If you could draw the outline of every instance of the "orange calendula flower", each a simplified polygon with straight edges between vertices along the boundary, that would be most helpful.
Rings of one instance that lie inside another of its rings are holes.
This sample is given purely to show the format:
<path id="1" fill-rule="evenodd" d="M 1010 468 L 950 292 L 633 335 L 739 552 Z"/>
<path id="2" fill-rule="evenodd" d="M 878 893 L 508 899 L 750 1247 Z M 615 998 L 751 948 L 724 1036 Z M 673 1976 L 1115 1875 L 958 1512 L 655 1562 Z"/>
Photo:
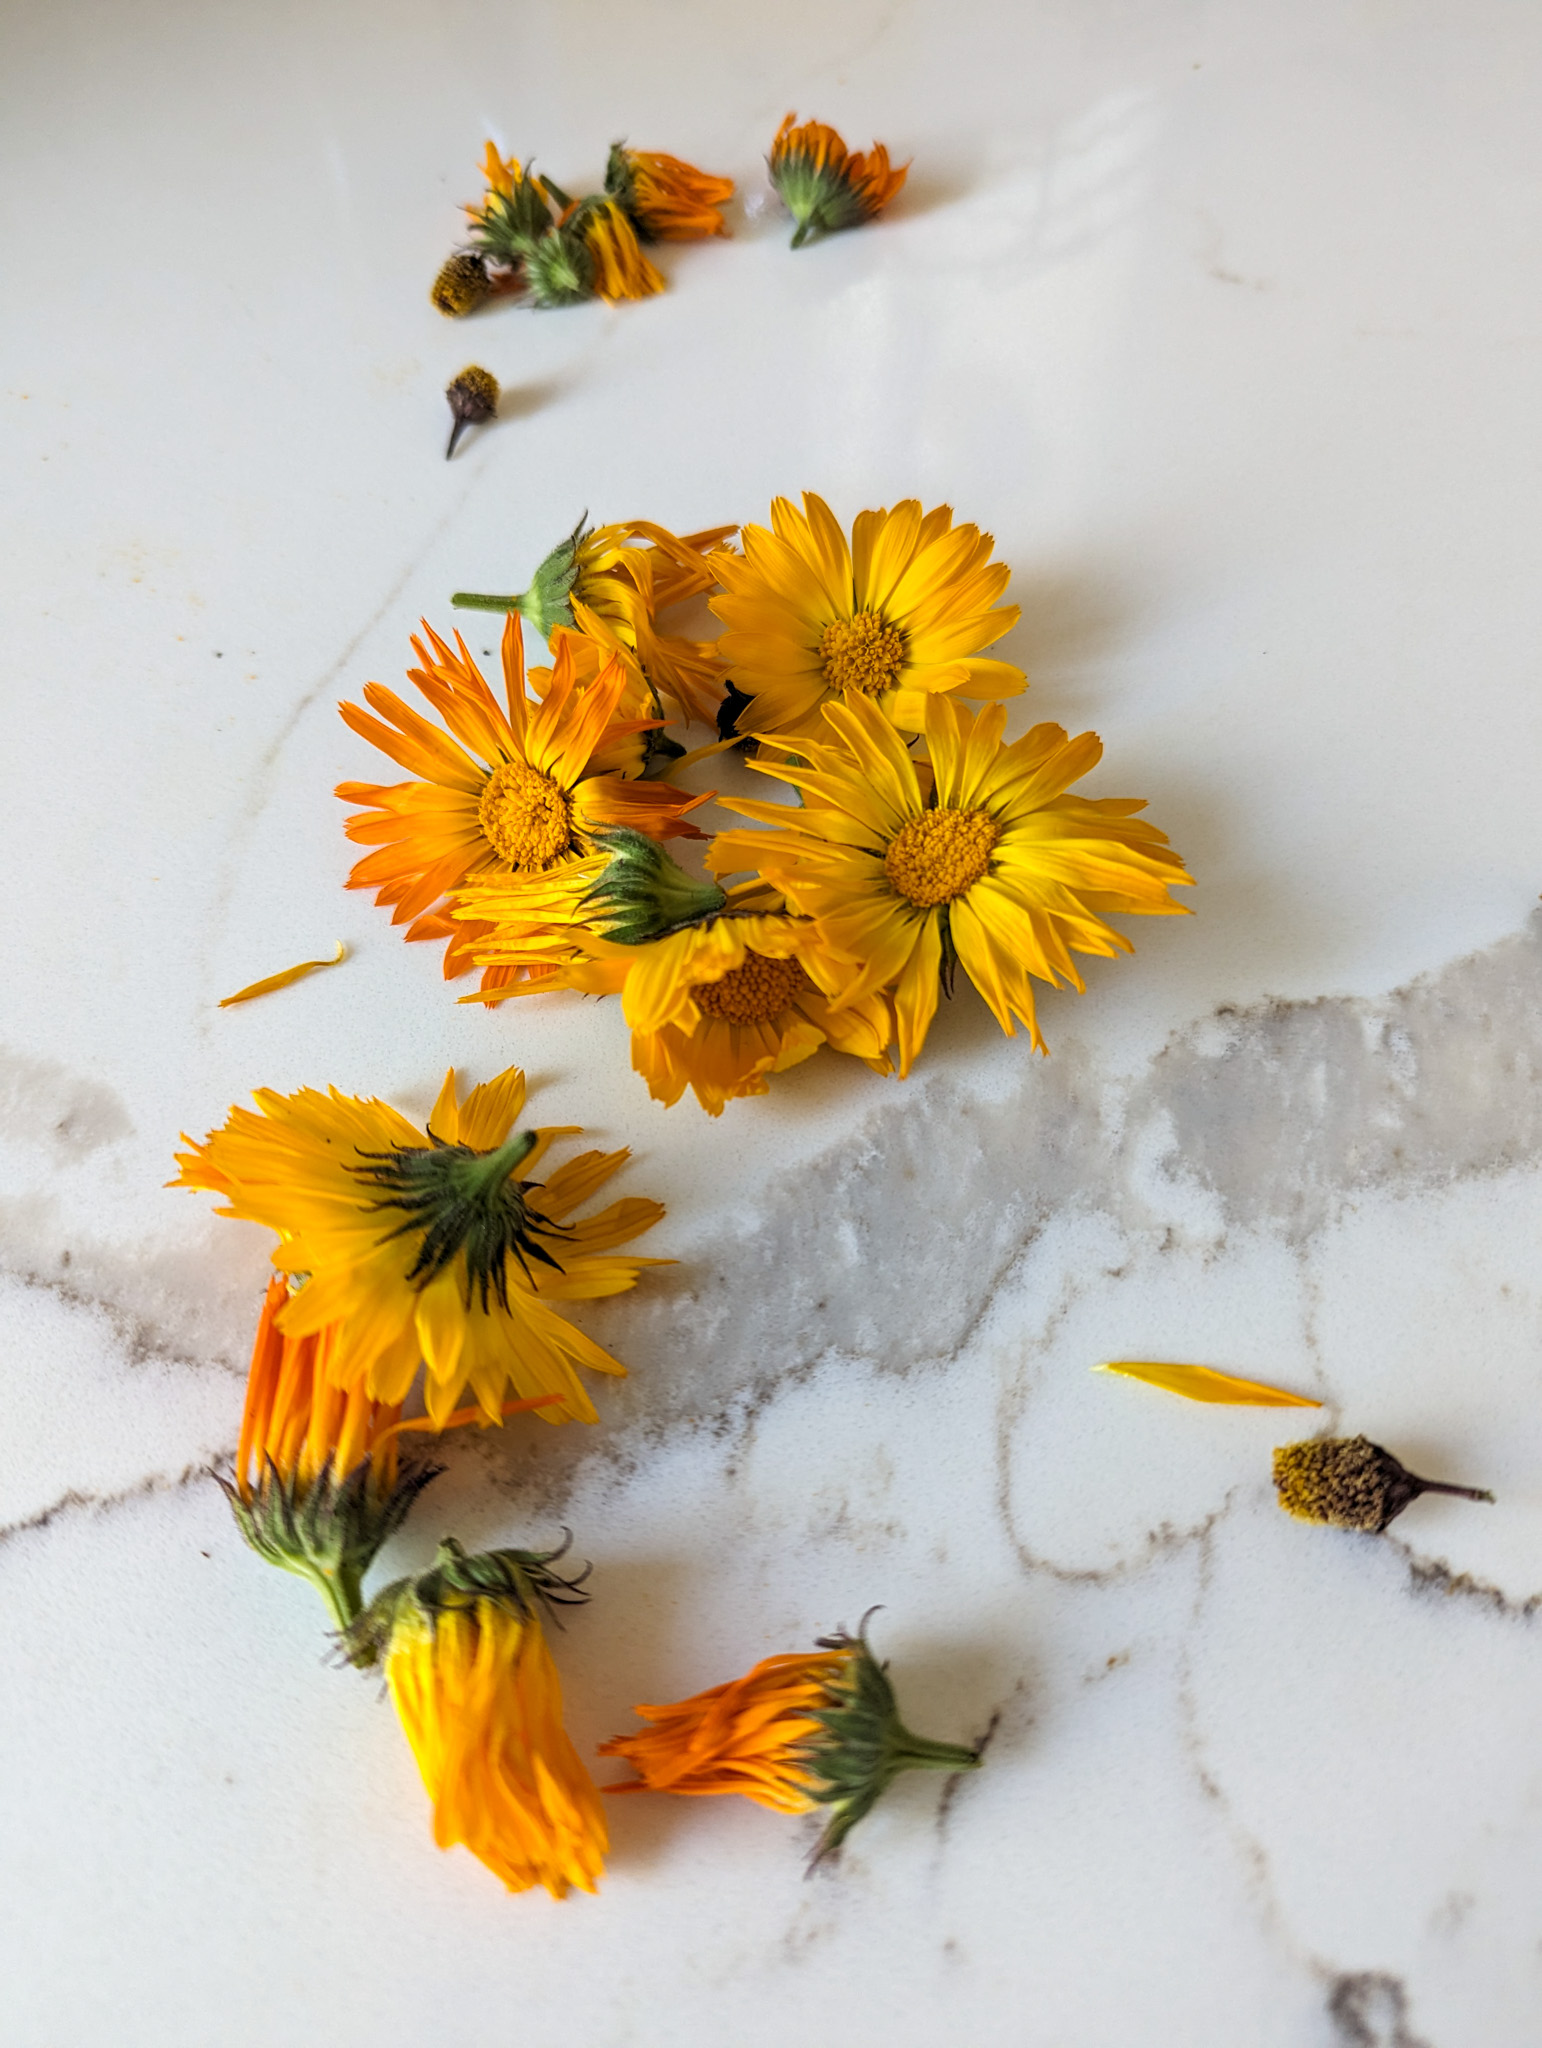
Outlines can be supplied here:
<path id="1" fill-rule="evenodd" d="M 362 1611 L 362 1576 L 438 1468 L 422 1464 L 403 1472 L 398 1449 L 402 1432 L 430 1428 L 428 1418 L 403 1419 L 402 1404 L 375 1401 L 360 1382 L 347 1384 L 335 1361 L 340 1326 L 332 1324 L 298 1336 L 283 1333 L 276 1320 L 297 1289 L 290 1280 L 275 1275 L 266 1289 L 250 1366 L 233 1483 L 219 1478 L 244 1539 L 263 1559 L 308 1580 L 320 1591 L 340 1629 L 348 1627 Z M 444 1428 L 482 1418 L 470 1407 L 444 1418 Z M 556 1396 L 504 1404 L 504 1413 L 549 1404 Z"/>
<path id="2" fill-rule="evenodd" d="M 342 1389 L 387 1406 L 404 1403 L 422 1362 L 424 1407 L 434 1429 L 450 1427 L 465 1394 L 488 1423 L 500 1423 L 508 1399 L 536 1403 L 544 1421 L 597 1419 L 576 1368 L 621 1374 L 625 1368 L 560 1315 L 553 1304 L 627 1292 L 655 1259 L 606 1255 L 652 1226 L 665 1213 L 658 1202 L 627 1198 L 583 1219 L 573 1214 L 627 1161 L 628 1151 L 579 1153 L 538 1181 L 529 1177 L 556 1138 L 577 1134 L 573 1127 L 515 1130 L 525 1099 L 524 1075 L 514 1067 L 459 1101 L 451 1069 L 424 1132 L 388 1105 L 339 1093 L 255 1091 L 256 1111 L 233 1107 L 225 1125 L 178 1157 L 180 1185 L 223 1195 L 224 1213 L 259 1223 L 279 1234 L 273 1264 L 282 1273 L 309 1276 L 272 1319 L 284 1337 L 334 1335 L 316 1361 Z"/>
<path id="3" fill-rule="evenodd" d="M 644 1732 L 602 1744 L 600 1754 L 620 1756 L 638 1773 L 636 1780 L 607 1788 L 611 1792 L 652 1790 L 699 1796 L 738 1793 L 778 1813 L 801 1814 L 827 1808 L 829 1817 L 813 1861 L 833 1852 L 899 1774 L 912 1768 L 956 1772 L 980 1768 L 980 1751 L 916 1736 L 900 1720 L 892 1685 L 860 1632 L 821 1638 L 816 1652 L 768 1657 L 745 1676 L 670 1705 L 639 1705 L 634 1711 L 650 1725 Z"/>
<path id="4" fill-rule="evenodd" d="M 397 1582 L 377 1596 L 346 1638 L 358 1662 L 383 1661 L 386 1681 L 434 1808 L 434 1837 L 441 1849 L 463 1844 L 514 1892 L 542 1885 L 555 1898 L 597 1888 L 609 1835 L 597 1789 L 563 1728 L 561 1687 L 541 1625 L 540 1606 L 581 1600 L 580 1581 L 564 1579 L 551 1568 L 558 1554 L 505 1550 L 469 1555 L 452 1539 L 445 1539 L 429 1572 Z"/>
<path id="5" fill-rule="evenodd" d="M 486 145 L 483 168 L 486 190 L 480 203 L 465 208 L 472 225 L 472 238 L 481 257 L 522 277 L 525 264 L 539 242 L 551 230 L 559 214 L 572 207 L 570 197 L 548 179 L 527 169 L 516 157 L 503 158 L 491 140 Z"/>
<path id="6" fill-rule="evenodd" d="M 633 654 L 653 689 L 677 705 L 683 715 L 713 722 L 723 693 L 723 665 L 713 645 L 658 631 L 659 614 L 715 588 L 717 557 L 712 551 L 737 530 L 731 525 L 679 537 L 652 522 L 635 520 L 591 528 L 583 520 L 539 565 L 528 589 L 511 595 L 457 592 L 450 600 L 455 607 L 520 614 L 550 643 L 557 627 L 595 631 L 595 621 Z"/>
<path id="7" fill-rule="evenodd" d="M 643 240 L 687 241 L 728 234 L 720 208 L 734 196 L 733 180 L 710 175 L 673 156 L 657 152 L 630 150 L 618 141 L 610 150 L 606 174 L 606 189 L 623 207 Z"/>
<path id="8" fill-rule="evenodd" d="M 608 302 L 635 300 L 660 293 L 665 289 L 665 278 L 643 252 L 630 217 L 617 200 L 608 198 L 585 201 L 581 210 L 581 233 L 592 265 L 594 293 Z"/>
<path id="9" fill-rule="evenodd" d="M 1072 952 L 1106 956 L 1134 950 L 1106 914 L 1186 915 L 1168 891 L 1191 880 L 1160 830 L 1136 819 L 1142 800 L 1074 798 L 1068 787 L 1097 764 L 1103 748 L 1095 733 L 1070 740 L 1059 725 L 1039 725 L 1011 745 L 1003 744 L 1004 709 L 993 704 L 975 716 L 945 697 L 932 700 L 926 729 L 930 766 L 923 771 L 877 706 L 859 696 L 825 712 L 825 738 L 777 741 L 799 758 L 790 766 L 759 756 L 755 768 L 800 790 L 802 807 L 737 801 L 734 807 L 778 830 L 723 832 L 713 843 L 710 862 L 719 874 L 755 865 L 797 911 L 811 917 L 835 957 L 856 963 L 838 1000 L 853 1003 L 881 990 L 893 991 L 901 1076 L 908 1073 L 925 1040 L 941 992 L 950 992 L 955 964 L 963 968 L 1008 1036 L 1024 1023 L 1037 1050 L 1046 1050 L 1036 1022 L 1031 978 L 1084 989 Z"/>
<path id="10" fill-rule="evenodd" d="M 743 555 L 720 549 L 711 559 L 723 592 L 710 605 L 727 627 L 714 651 L 726 664 L 740 732 L 821 736 L 821 710 L 857 697 L 871 701 L 907 733 L 924 729 L 928 700 L 942 694 L 1004 700 L 1027 687 L 1022 669 L 981 652 L 1017 625 L 1020 608 L 999 603 L 1012 572 L 992 559 L 994 540 L 972 525 L 953 526 L 951 508 L 942 505 L 924 514 L 918 500 L 858 514 L 849 543 L 825 501 L 805 492 L 801 514 L 786 498 L 773 500 L 770 530 L 752 524 L 742 530 Z"/>
<path id="11" fill-rule="evenodd" d="M 870 153 L 850 153 L 836 130 L 813 120 L 798 126 L 794 113 L 788 113 L 776 134 L 768 161 L 770 181 L 796 221 L 791 247 L 797 249 L 812 235 L 861 225 L 888 205 L 904 185 L 909 165 L 893 168 L 884 144 L 875 143 Z"/>
<path id="12" fill-rule="evenodd" d="M 349 887 L 372 888 L 412 939 L 448 939 L 444 973 L 451 978 L 471 965 L 471 937 L 448 920 L 448 907 L 469 879 L 481 873 L 542 872 L 588 852 L 595 829 L 625 825 L 652 836 L 702 836 L 686 815 L 706 799 L 655 781 L 634 780 L 640 758 L 637 740 L 659 721 L 640 717 L 634 678 L 619 659 L 581 673 L 571 647 L 559 646 L 539 702 L 527 695 L 519 618 L 509 615 L 502 648 L 506 709 L 496 700 L 458 634 L 453 649 L 426 626 L 427 642 L 412 642 L 421 664 L 408 675 L 449 730 L 443 732 L 379 683 L 367 684 L 364 699 L 377 717 L 346 701 L 338 707 L 348 726 L 406 768 L 416 779 L 391 785 L 340 783 L 338 797 L 370 807 L 346 821 L 348 837 L 376 849 L 352 868 Z"/>

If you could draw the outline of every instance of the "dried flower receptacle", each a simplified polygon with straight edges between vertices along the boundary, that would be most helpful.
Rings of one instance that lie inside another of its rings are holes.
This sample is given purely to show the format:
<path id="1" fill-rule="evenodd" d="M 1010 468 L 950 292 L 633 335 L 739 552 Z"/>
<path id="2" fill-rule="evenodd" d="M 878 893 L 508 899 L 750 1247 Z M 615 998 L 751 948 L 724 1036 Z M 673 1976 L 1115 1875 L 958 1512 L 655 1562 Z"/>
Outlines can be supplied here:
<path id="1" fill-rule="evenodd" d="M 1370 1533 L 1380 1533 L 1419 1496 L 1433 1492 L 1492 1504 L 1494 1495 L 1484 1489 L 1425 1479 L 1409 1472 L 1393 1454 L 1363 1436 L 1307 1440 L 1276 1448 L 1273 1458 L 1273 1476 L 1281 1508 L 1299 1520 Z"/>
<path id="2" fill-rule="evenodd" d="M 481 365 L 469 365 L 457 374 L 446 389 L 446 398 L 452 413 L 452 426 L 446 451 L 446 460 L 452 458 L 460 438 L 467 426 L 481 423 L 496 417 L 501 390 L 496 378 Z"/>

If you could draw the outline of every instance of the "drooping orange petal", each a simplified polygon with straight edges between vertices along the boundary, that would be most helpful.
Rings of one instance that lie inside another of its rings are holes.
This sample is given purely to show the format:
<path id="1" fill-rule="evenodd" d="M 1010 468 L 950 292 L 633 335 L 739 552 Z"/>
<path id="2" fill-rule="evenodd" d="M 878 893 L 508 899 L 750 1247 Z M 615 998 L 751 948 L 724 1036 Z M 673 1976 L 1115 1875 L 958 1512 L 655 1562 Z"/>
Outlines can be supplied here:
<path id="1" fill-rule="evenodd" d="M 282 989 L 306 977 L 316 971 L 340 964 L 347 956 L 347 946 L 339 940 L 334 957 L 304 961 L 248 985 L 220 1001 L 218 1007 L 225 1008 Z"/>

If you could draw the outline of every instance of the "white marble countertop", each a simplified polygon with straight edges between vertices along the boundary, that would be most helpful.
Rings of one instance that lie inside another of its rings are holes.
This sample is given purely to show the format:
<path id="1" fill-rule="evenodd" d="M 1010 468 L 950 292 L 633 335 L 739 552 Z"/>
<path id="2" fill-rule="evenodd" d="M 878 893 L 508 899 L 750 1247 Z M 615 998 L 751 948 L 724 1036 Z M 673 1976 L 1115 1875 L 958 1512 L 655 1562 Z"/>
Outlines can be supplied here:
<path id="1" fill-rule="evenodd" d="M 1542 965 L 1540 753 L 1542 16 L 1497 0 L 879 4 L 309 6 L 60 0 L 4 24 L 2 406 L 7 459 L 6 972 L 0 979 L 0 1964 L 6 2048 L 258 2048 L 258 2043 L 933 2048 L 1529 2048 L 1542 1998 Z M 1096 792 L 1145 795 L 1197 874 L 1196 916 L 1134 928 L 1137 955 L 1042 1003 L 1048 1062 L 960 998 L 904 1088 L 826 1055 L 716 1122 L 646 1100 L 612 1004 L 468 1010 L 356 892 L 332 783 L 377 768 L 334 711 L 370 677 L 397 682 L 418 617 L 446 626 L 452 587 L 507 588 L 582 512 L 689 527 L 751 518 L 804 487 L 853 512 L 914 494 L 991 528 L 1012 565 L 1032 715 L 1104 734 Z M 473 1543 L 537 1542 L 570 1523 L 597 1593 L 558 1646 L 577 1741 L 884 1603 L 874 1633 L 916 1726 L 991 1746 L 978 1778 L 901 1782 L 832 1870 L 804 1883 L 805 1830 L 738 1801 L 621 1801 L 599 1898 L 509 1897 L 468 1854 L 436 1852 L 411 1757 L 374 1683 L 329 1668 L 312 1596 L 245 1552 L 207 1469 L 233 1448 L 265 1238 L 164 1187 L 178 1130 L 202 1133 L 253 1087 L 332 1083 L 425 1111 L 449 1062 L 480 1080 L 515 1059 L 533 1074 L 540 1113 L 636 1148 L 626 1187 L 671 1205 L 649 1245 L 679 1267 L 589 1320 L 632 1364 L 593 1431 L 522 1427 L 464 1444 L 383 1565 L 422 1563 L 442 1527 Z M 740 178 L 732 242 L 665 252 L 670 292 L 643 305 L 441 321 L 425 298 L 488 133 L 568 181 L 596 180 L 618 134 Z M 1499 1495 L 1495 1508 L 1424 1499 L 1381 1540 L 1302 1528 L 1276 1511 L 1267 1473 L 1280 1415 L 1194 1408 L 1087 1370 L 1117 1355 L 1195 1358 L 1321 1393 L 1330 1423 Z M 789 106 L 916 161 L 885 222 L 791 256 L 757 166 Z M 473 357 L 505 383 L 505 416 L 445 465 L 443 383 Z M 342 937 L 349 965 L 238 1011 L 216 998 Z"/>

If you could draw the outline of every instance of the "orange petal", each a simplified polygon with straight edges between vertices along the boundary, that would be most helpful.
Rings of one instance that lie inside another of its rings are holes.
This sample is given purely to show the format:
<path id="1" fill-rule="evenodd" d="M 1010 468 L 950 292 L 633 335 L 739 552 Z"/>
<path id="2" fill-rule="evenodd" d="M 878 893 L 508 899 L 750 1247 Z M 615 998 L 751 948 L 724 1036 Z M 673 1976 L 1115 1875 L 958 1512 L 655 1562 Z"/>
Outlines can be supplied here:
<path id="1" fill-rule="evenodd" d="M 246 986 L 218 1003 L 220 1008 L 228 1007 L 284 988 L 306 977 L 313 972 L 340 964 L 347 956 L 347 946 L 339 940 L 335 955 L 329 958 L 307 960 Z"/>

